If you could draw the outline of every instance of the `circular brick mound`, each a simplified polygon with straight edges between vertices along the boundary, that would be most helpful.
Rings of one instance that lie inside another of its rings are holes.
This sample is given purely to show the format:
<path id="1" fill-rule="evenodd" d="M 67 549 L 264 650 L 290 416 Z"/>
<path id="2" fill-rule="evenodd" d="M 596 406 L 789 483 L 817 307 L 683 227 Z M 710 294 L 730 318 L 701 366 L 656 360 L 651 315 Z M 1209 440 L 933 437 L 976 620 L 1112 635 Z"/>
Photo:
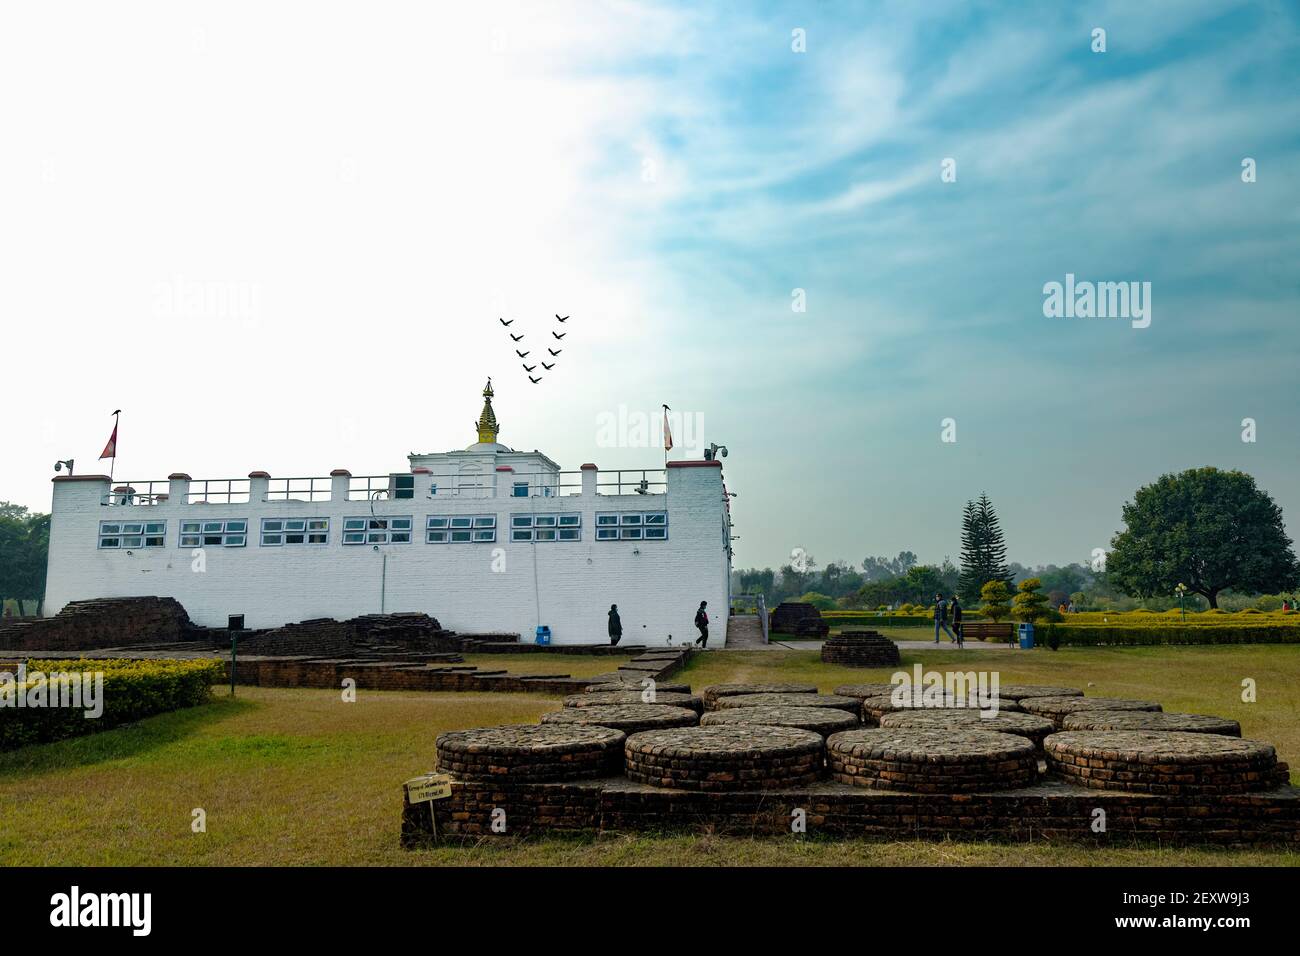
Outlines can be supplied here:
<path id="1" fill-rule="evenodd" d="M 980 710 L 952 708 L 899 711 L 883 714 L 879 719 L 880 728 L 888 729 L 945 730 L 980 730 L 1012 734 L 1029 739 L 1038 751 L 1042 749 L 1044 739 L 1056 730 L 1052 721 L 1047 718 L 1021 712 L 1008 712 L 1000 710 L 995 716 L 983 717 Z"/>
<path id="2" fill-rule="evenodd" d="M 869 667 L 895 665 L 900 662 L 900 654 L 896 644 L 887 637 L 874 630 L 849 630 L 830 637 L 824 642 L 821 651 L 822 663 L 856 667 Z"/>
<path id="3" fill-rule="evenodd" d="M 707 726 L 643 732 L 627 738 L 624 748 L 626 774 L 631 780 L 655 786 L 708 792 L 785 788 L 809 784 L 817 780 L 823 761 L 824 738 L 811 731 L 787 727 L 741 725 L 737 726 Z"/>
<path id="4" fill-rule="evenodd" d="M 1083 697 L 1085 692 L 1081 689 L 1060 686 L 1044 685 L 1028 685 L 1008 684 L 999 686 L 999 698 L 1007 700 L 1020 701 L 1027 698 L 1042 697 Z"/>
<path id="5" fill-rule="evenodd" d="M 1011 789 L 1032 784 L 1037 776 L 1037 761 L 1033 743 L 1025 737 L 989 731 L 961 729 L 900 729 L 880 728 L 848 731 L 832 735 L 827 741 L 827 763 L 834 781 L 873 789 L 931 793 L 969 793 Z"/>
<path id="6" fill-rule="evenodd" d="M 869 697 L 886 696 L 892 693 L 896 685 L 889 683 L 858 683 L 842 685 L 834 688 L 833 692 L 838 695 L 852 697 L 862 700 Z"/>
<path id="7" fill-rule="evenodd" d="M 818 691 L 815 686 L 807 684 L 783 683 L 753 684 L 733 683 L 706 686 L 701 694 L 706 710 L 717 710 L 716 701 L 722 697 L 763 693 L 801 693 L 814 694 Z"/>
<path id="8" fill-rule="evenodd" d="M 700 720 L 700 726 L 736 725 L 790 727 L 812 731 L 823 736 L 857 727 L 860 722 L 855 714 L 836 708 L 781 705 L 767 705 L 736 708 L 707 713 Z"/>
<path id="9" fill-rule="evenodd" d="M 617 704 L 565 709 L 543 714 L 540 721 L 544 724 L 571 724 L 601 726 L 616 729 L 628 734 L 644 731 L 697 725 L 700 718 L 696 711 L 689 708 L 635 703 L 637 704 Z"/>
<path id="10" fill-rule="evenodd" d="M 605 776 L 617 771 L 619 758 L 626 735 L 621 731 L 602 726 L 540 724 L 536 725 L 508 725 L 443 733 L 435 739 L 439 769 L 460 780 L 534 783 L 577 780 Z"/>
<path id="11" fill-rule="evenodd" d="M 564 697 L 564 708 L 586 708 L 595 706 L 626 705 L 638 704 L 650 706 L 642 697 L 642 690 L 629 690 L 571 695 Z M 689 708 L 700 714 L 703 709 L 703 703 L 699 697 L 677 693 L 657 691 L 652 706 L 665 706 Z"/>
<path id="12" fill-rule="evenodd" d="M 1095 697 L 1035 697 L 1023 699 L 1019 704 L 1022 710 L 1051 719 L 1059 729 L 1065 715 L 1084 711 L 1143 711 L 1158 712 L 1163 710 L 1158 702 L 1130 699 Z"/>
<path id="13" fill-rule="evenodd" d="M 865 725 L 872 726 L 879 726 L 879 721 L 885 714 L 902 711 L 936 711 L 958 709 L 979 709 L 979 702 L 971 695 L 960 701 L 958 698 L 945 696 L 941 706 L 923 701 L 919 707 L 911 696 L 904 697 L 902 703 L 895 703 L 891 695 L 867 698 L 862 701 L 862 718 Z M 998 698 L 998 712 L 1020 712 L 1022 708 L 1019 703 Z"/>
<path id="14" fill-rule="evenodd" d="M 584 693 L 598 693 L 628 691 L 642 692 L 643 688 L 639 680 L 633 681 L 610 680 L 602 683 L 595 683 L 584 688 Z M 658 693 L 675 693 L 689 695 L 691 691 L 689 684 L 661 682 L 655 681 L 655 688 Z"/>
<path id="15" fill-rule="evenodd" d="M 715 710 L 722 711 L 740 708 L 775 706 L 792 706 L 816 708 L 831 708 L 844 710 L 852 714 L 856 719 L 860 712 L 861 704 L 856 698 L 832 694 L 770 693 L 724 696 L 717 700 Z"/>
<path id="16" fill-rule="evenodd" d="M 1076 713 L 1064 715 L 1061 730 L 1074 731 L 1092 730 L 1099 731 L 1138 730 L 1207 733 L 1235 737 L 1241 737 L 1241 728 L 1237 721 L 1209 715 L 1138 711 L 1084 711 Z"/>
<path id="17" fill-rule="evenodd" d="M 1170 795 L 1222 795 L 1264 790 L 1285 783 L 1288 773 L 1285 764 L 1278 764 L 1273 746 L 1260 742 L 1213 734 L 1163 731 L 1130 730 L 1126 731 L 1066 731 L 1051 735 L 1045 743 L 1049 771 L 1076 785 L 1101 790 Z"/>

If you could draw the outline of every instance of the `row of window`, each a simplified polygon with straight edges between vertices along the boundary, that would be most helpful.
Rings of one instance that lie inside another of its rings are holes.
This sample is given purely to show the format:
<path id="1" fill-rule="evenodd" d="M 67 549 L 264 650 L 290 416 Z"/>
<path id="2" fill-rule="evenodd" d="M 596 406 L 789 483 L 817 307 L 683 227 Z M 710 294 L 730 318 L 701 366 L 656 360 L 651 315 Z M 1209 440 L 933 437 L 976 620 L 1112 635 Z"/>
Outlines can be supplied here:
<path id="1" fill-rule="evenodd" d="M 575 513 L 551 513 L 547 514 L 515 514 L 510 517 L 510 541 L 517 542 L 581 541 L 582 537 L 582 515 Z M 497 539 L 497 519 L 495 515 L 431 515 L 426 518 L 425 539 L 427 543 L 494 543 Z M 619 513 L 596 514 L 596 540 L 667 540 L 667 512 Z M 342 541 L 344 545 L 411 543 L 413 531 L 412 516 L 343 518 Z M 266 518 L 261 520 L 261 546 L 324 545 L 328 543 L 330 518 Z M 213 546 L 242 547 L 247 544 L 248 522 L 245 518 L 207 521 L 181 521 L 179 547 L 188 548 Z M 167 521 L 145 522 L 100 522 L 99 549 L 165 548 Z"/>

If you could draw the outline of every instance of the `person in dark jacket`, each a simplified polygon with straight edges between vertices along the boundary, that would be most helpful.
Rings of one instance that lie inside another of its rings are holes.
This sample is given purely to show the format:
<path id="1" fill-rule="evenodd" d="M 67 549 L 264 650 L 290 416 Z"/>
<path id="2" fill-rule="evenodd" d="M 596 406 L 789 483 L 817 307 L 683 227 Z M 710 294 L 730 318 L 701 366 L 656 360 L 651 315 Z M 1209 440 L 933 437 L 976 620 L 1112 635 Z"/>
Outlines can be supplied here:
<path id="1" fill-rule="evenodd" d="M 618 644 L 622 634 L 622 628 L 621 621 L 616 604 L 612 604 L 608 613 L 608 633 L 611 645 L 614 646 Z"/>
<path id="2" fill-rule="evenodd" d="M 707 602 L 702 600 L 695 616 L 694 623 L 699 631 L 699 636 L 695 643 L 703 648 L 707 648 L 708 633 L 708 618 L 706 610 Z"/>
<path id="3" fill-rule="evenodd" d="M 959 647 L 964 647 L 963 629 L 962 620 L 962 610 L 958 596 L 954 594 L 950 606 L 951 615 L 953 627 L 956 633 L 956 642 Z"/>
<path id="4" fill-rule="evenodd" d="M 946 622 L 947 606 L 940 593 L 936 593 L 935 598 L 934 612 L 935 628 L 935 634 L 934 643 L 940 643 L 940 629 L 947 633 L 951 641 L 956 642 L 956 638 Z"/>

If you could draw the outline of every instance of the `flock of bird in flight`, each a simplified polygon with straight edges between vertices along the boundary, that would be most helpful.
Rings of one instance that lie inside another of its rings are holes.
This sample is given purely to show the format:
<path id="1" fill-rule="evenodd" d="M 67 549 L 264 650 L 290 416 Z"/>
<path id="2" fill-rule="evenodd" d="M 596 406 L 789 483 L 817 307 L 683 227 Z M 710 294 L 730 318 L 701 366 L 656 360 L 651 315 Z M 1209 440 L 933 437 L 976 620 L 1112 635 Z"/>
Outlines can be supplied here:
<path id="1" fill-rule="evenodd" d="M 537 364 L 529 366 L 526 361 L 527 357 L 531 354 L 531 350 L 521 351 L 516 347 L 516 355 L 522 360 L 521 364 L 528 375 L 529 380 L 534 384 L 539 384 L 544 376 L 533 377 L 531 373 L 537 368 Z M 549 371 L 555 367 L 554 359 L 560 355 L 563 349 L 553 349 L 548 347 L 547 350 L 552 358 L 552 363 L 539 360 L 541 367 Z M 552 330 L 551 334 L 557 342 L 561 340 L 567 335 L 567 331 L 562 333 Z M 525 333 L 516 334 L 509 333 L 512 340 L 517 344 L 525 337 Z M 507 321 L 499 316 L 499 322 L 507 329 L 514 323 L 514 319 Z M 571 316 L 560 317 L 557 313 L 554 318 L 560 323 L 566 322 Z"/>

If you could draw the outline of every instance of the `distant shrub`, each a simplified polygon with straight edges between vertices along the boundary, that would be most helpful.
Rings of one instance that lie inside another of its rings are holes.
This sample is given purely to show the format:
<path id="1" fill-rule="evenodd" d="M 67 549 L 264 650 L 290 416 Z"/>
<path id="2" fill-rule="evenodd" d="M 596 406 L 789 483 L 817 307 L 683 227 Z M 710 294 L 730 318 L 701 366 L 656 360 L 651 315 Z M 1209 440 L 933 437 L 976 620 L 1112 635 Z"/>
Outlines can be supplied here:
<path id="1" fill-rule="evenodd" d="M 85 709 L 68 707 L 0 707 L 0 751 L 97 732 L 153 715 L 199 704 L 208 700 L 211 685 L 224 677 L 224 664 L 213 660 L 108 660 L 83 659 L 69 660 L 33 659 L 26 662 L 27 680 L 19 687 L 12 680 L 5 683 L 3 693 L 30 692 L 43 683 L 47 691 L 58 686 L 45 675 L 102 673 L 102 715 L 88 720 Z"/>

